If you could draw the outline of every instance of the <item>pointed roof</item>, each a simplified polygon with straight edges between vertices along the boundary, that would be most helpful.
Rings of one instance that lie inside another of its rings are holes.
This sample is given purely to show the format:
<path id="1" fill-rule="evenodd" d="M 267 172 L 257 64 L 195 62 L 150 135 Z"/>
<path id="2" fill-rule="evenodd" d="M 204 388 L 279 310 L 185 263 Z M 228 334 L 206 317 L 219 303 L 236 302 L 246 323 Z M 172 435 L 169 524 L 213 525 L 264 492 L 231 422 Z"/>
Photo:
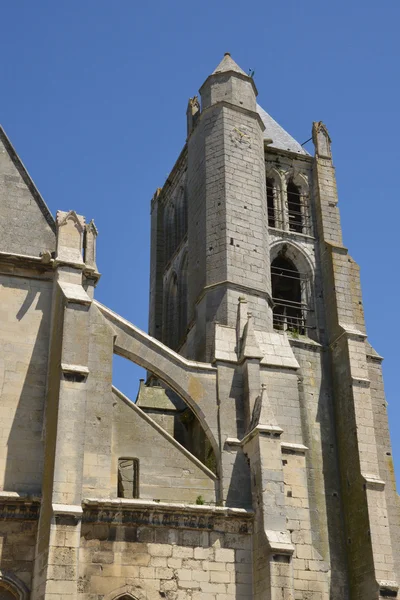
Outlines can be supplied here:
<path id="1" fill-rule="evenodd" d="M 237 64 L 231 57 L 230 53 L 225 53 L 225 54 L 222 60 L 216 68 L 212 74 L 214 74 L 232 71 L 239 73 L 242 75 L 248 76 Z"/>
<path id="2" fill-rule="evenodd" d="M 304 155 L 309 155 L 309 153 L 287 132 L 261 107 L 257 103 L 257 111 L 261 118 L 265 126 L 265 130 L 263 134 L 264 139 L 272 139 L 271 147 Z"/>
<path id="3" fill-rule="evenodd" d="M 52 251 L 55 247 L 55 233 L 56 227 L 55 222 L 48 208 L 4 131 L 0 125 L 0 201 L 2 210 L 0 216 L 0 251 L 9 253 L 36 256 L 47 250 Z"/>
<path id="4" fill-rule="evenodd" d="M 55 220 L 48 207 L 29 174 L 27 170 L 1 125 L 0 126 L 0 140 L 26 185 L 35 199 L 45 219 L 55 234 L 56 229 Z"/>
<path id="5" fill-rule="evenodd" d="M 247 358 L 256 358 L 263 359 L 263 354 L 261 351 L 254 331 L 252 314 L 248 311 L 248 319 L 245 327 L 243 336 L 241 352 L 240 354 L 242 359 Z"/>

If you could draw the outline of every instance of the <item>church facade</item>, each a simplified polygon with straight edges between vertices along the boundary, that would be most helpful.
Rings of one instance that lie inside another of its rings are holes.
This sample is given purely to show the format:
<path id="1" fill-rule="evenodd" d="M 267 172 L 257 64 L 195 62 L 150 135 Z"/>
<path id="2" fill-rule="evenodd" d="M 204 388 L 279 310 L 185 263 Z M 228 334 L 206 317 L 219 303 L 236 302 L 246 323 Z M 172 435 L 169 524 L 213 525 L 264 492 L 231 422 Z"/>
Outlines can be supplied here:
<path id="1" fill-rule="evenodd" d="M 398 597 L 400 570 L 400 504 L 395 485 L 380 356 L 367 341 L 358 267 L 343 244 L 330 137 L 322 121 L 312 124 L 313 157 L 257 104 L 255 82 L 227 54 L 187 106 L 187 140 L 163 188 L 151 200 L 151 264 L 149 334 L 95 300 L 95 288 L 100 276 L 96 262 L 97 226 L 74 211 L 59 211 L 54 220 L 2 128 L 0 134 L 0 600 L 373 600 Z M 147 369 L 136 399 L 126 398 L 112 383 L 112 354 L 119 354 Z"/>

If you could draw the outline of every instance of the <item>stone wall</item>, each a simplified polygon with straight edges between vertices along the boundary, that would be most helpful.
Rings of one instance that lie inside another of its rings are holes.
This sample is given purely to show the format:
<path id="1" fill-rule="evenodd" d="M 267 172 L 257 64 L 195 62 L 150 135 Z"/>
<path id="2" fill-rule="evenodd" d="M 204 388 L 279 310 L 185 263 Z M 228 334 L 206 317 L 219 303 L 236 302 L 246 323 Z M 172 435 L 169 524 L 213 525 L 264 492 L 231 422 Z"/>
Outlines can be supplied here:
<path id="1" fill-rule="evenodd" d="M 163 597 L 172 600 L 246 600 L 252 597 L 251 536 L 237 532 L 237 528 L 221 521 L 218 526 L 222 531 L 189 530 L 167 527 L 137 526 L 133 525 L 122 527 L 113 524 L 83 523 L 80 553 L 79 599 L 102 600 L 112 599 L 123 592 L 130 593 L 139 600 L 158 600 Z"/>
<path id="2" fill-rule="evenodd" d="M 1 383 L 0 424 L 0 490 L 13 491 L 38 494 L 41 489 L 43 462 L 43 443 L 42 434 L 49 337 L 52 285 L 51 281 L 5 275 L 0 275 L 0 377 Z"/>
<path id="3" fill-rule="evenodd" d="M 37 528 L 37 521 L 39 510 L 39 503 L 30 501 L 22 502 L 16 498 L 6 497 L 0 494 L 0 583 L 2 579 L 1 575 L 9 576 L 11 581 L 15 580 L 22 583 L 21 588 L 30 589 L 32 580 Z M 0 598 L 2 597 L 0 588 Z"/>
<path id="4" fill-rule="evenodd" d="M 201 501 L 215 503 L 215 491 L 216 477 L 199 461 L 187 451 L 145 413 L 122 396 L 114 392 L 112 400 L 114 406 L 112 452 L 113 456 L 111 472 L 111 497 L 116 496 L 117 486 L 117 474 L 118 458 L 136 458 L 139 462 L 139 497 L 143 499 L 158 500 L 169 502 L 186 502 L 194 504 L 197 498 L 201 497 Z"/>

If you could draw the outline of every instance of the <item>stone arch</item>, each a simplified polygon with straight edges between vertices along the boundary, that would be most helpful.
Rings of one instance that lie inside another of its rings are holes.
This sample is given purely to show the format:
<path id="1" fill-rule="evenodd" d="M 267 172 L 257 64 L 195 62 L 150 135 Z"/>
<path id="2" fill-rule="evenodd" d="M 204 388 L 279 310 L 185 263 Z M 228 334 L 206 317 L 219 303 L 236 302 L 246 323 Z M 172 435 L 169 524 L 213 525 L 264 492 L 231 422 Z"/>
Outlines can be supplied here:
<path id="1" fill-rule="evenodd" d="M 122 356 L 152 373 L 174 391 L 191 409 L 199 421 L 213 448 L 217 461 L 217 469 L 219 469 L 220 461 L 220 453 L 218 437 L 217 369 L 210 364 L 191 361 L 181 356 L 159 341 L 147 334 L 100 303 L 95 300 L 95 304 L 111 327 L 114 334 L 113 351 L 117 355 Z"/>
<path id="2" fill-rule="evenodd" d="M 143 593 L 143 590 L 137 588 L 133 585 L 127 584 L 109 593 L 104 596 L 104 600 L 147 600 L 147 594 Z"/>
<path id="3" fill-rule="evenodd" d="M 270 249 L 270 260 L 272 264 L 279 255 L 285 256 L 295 267 L 301 276 L 301 301 L 304 306 L 307 313 L 305 316 L 306 327 L 311 329 L 315 327 L 315 301 L 314 297 L 315 281 L 315 270 L 312 263 L 300 245 L 292 241 L 291 242 L 280 240 L 271 244 Z"/>
<path id="4" fill-rule="evenodd" d="M 29 592 L 25 584 L 21 581 L 12 573 L 0 570 L 0 598 L 4 598 L 6 600 L 28 600 Z"/>

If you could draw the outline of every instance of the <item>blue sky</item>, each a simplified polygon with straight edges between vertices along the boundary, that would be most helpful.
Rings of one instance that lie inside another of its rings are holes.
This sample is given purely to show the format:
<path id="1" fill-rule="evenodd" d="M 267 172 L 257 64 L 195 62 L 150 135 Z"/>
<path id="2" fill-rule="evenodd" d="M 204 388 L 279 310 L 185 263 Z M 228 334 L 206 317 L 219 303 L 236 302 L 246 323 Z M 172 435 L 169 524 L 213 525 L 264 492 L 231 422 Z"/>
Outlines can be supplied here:
<path id="1" fill-rule="evenodd" d="M 288 0 L 284 2 L 180 1 L 142 3 L 131 0 L 39 0 L 2 3 L 0 121 L 52 211 L 74 209 L 88 219 L 94 218 L 99 229 L 98 264 L 103 276 L 97 290 L 97 298 L 142 328 L 147 329 L 149 266 L 149 200 L 157 187 L 162 186 L 185 140 L 187 98 L 192 97 L 228 50 L 244 70 L 254 69 L 260 104 L 301 143 L 310 138 L 312 121 L 324 120 L 332 136 L 345 244 L 360 265 L 367 326 L 371 344 L 385 357 L 384 371 L 395 461 L 400 472 L 400 438 L 396 431 L 400 422 L 400 411 L 397 376 L 399 358 L 397 301 L 400 287 L 396 270 L 399 221 L 399 37 L 400 3 L 393 0 L 378 2 Z M 136 393 L 138 370 L 117 360 L 115 372 L 116 384 L 133 397 Z"/>

